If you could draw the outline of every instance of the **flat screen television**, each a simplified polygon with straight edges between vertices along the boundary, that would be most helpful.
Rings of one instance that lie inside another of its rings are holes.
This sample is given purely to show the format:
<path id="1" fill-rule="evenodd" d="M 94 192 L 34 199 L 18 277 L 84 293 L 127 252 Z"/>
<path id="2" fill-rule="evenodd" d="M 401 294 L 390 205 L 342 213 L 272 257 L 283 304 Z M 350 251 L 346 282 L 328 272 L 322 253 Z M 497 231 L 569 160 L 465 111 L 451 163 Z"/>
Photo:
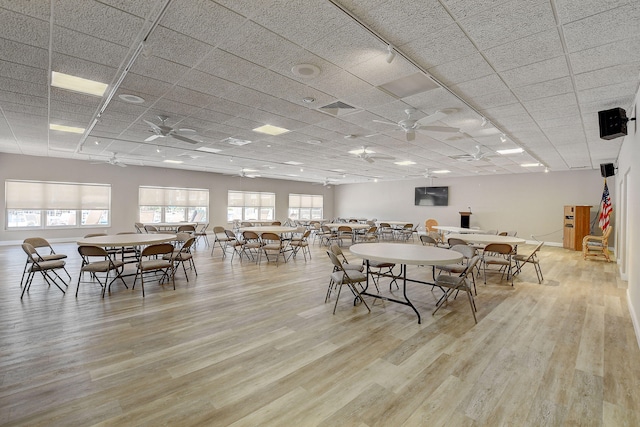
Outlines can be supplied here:
<path id="1" fill-rule="evenodd" d="M 448 206 L 448 187 L 444 186 L 439 187 L 415 187 L 415 206 Z"/>

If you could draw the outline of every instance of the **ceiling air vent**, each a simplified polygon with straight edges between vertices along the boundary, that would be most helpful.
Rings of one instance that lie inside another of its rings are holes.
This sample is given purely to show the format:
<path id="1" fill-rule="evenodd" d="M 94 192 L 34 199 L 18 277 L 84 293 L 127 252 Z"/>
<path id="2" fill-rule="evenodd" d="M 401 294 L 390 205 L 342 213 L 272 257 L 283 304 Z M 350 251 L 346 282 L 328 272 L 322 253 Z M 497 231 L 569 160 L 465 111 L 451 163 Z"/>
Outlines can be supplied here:
<path id="1" fill-rule="evenodd" d="M 337 101 L 319 108 L 319 111 L 321 111 L 337 117 L 344 116 L 360 110 L 357 108 L 340 101 Z"/>

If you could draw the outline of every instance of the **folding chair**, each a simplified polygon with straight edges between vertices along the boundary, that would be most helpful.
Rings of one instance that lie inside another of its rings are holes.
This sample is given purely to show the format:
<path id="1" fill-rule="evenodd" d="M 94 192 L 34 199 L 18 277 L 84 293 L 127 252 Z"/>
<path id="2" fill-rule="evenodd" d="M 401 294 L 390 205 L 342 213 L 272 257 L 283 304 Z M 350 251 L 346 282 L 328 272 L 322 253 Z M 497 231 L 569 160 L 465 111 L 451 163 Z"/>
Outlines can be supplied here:
<path id="1" fill-rule="evenodd" d="M 191 251 L 191 247 L 195 244 L 195 237 L 188 237 L 182 244 L 178 249 L 174 249 L 172 253 L 163 255 L 163 259 L 172 261 L 174 264 L 173 269 L 174 275 L 179 266 L 182 265 L 185 276 L 188 283 L 189 280 L 188 275 L 186 270 L 185 261 L 189 264 L 191 269 L 195 272 L 196 276 L 198 275 L 197 272 Z"/>
<path id="2" fill-rule="evenodd" d="M 334 271 L 332 272 L 329 286 L 325 300 L 325 304 L 328 300 L 333 286 L 338 287 L 338 293 L 336 297 L 336 301 L 334 306 L 333 313 L 335 316 L 335 312 L 339 298 L 341 289 L 343 285 L 347 285 L 355 296 L 363 303 L 369 312 L 371 311 L 361 294 L 364 290 L 364 289 L 361 283 L 367 279 L 365 274 L 356 270 L 347 270 L 344 268 L 342 263 L 336 255 L 330 251 L 326 251 L 334 267 Z M 356 288 L 355 284 L 359 284 L 362 290 L 360 291 Z"/>
<path id="3" fill-rule="evenodd" d="M 535 269 L 539 284 L 544 280 L 539 262 L 537 255 L 538 251 L 540 250 L 544 243 L 545 242 L 540 242 L 536 247 L 531 253 L 527 255 L 523 254 L 517 254 L 513 256 L 514 263 L 516 268 L 512 275 L 515 275 L 519 273 L 524 265 L 528 263 L 533 264 Z"/>
<path id="4" fill-rule="evenodd" d="M 46 239 L 39 237 L 30 238 L 24 239 L 23 243 L 27 243 L 33 246 L 36 251 L 39 258 L 44 261 L 60 260 L 68 258 L 66 254 L 57 254 Z M 21 288 L 23 286 L 23 282 L 29 268 L 30 261 L 30 257 L 27 257 L 24 268 L 20 284 Z M 65 267 L 62 269 L 71 281 L 71 277 Z M 38 249 L 42 249 L 39 252 Z"/>
<path id="5" fill-rule="evenodd" d="M 82 276 L 87 272 L 99 283 L 102 288 L 102 298 L 104 298 L 107 287 L 110 291 L 110 286 L 116 279 L 120 279 L 127 289 L 128 287 L 121 276 L 125 262 L 112 259 L 110 254 L 104 248 L 93 246 L 81 246 L 78 247 L 78 252 L 82 258 L 82 265 L 79 274 L 75 297 L 77 298 Z M 115 271 L 115 276 L 109 282 L 109 272 Z M 102 282 L 96 273 L 106 273 Z"/>
<path id="6" fill-rule="evenodd" d="M 26 280 L 21 295 L 21 300 L 27 290 L 29 290 L 36 272 L 40 273 L 47 284 L 49 285 L 53 284 L 65 294 L 65 290 L 57 283 L 56 278 L 60 280 L 65 287 L 69 285 L 57 274 L 55 270 L 60 269 L 64 269 L 65 265 L 65 261 L 61 259 L 45 260 L 39 256 L 35 248 L 30 243 L 23 243 L 22 248 L 28 257 L 27 264 L 28 266 Z M 52 273 L 55 277 L 52 276 L 48 273 Z"/>
<path id="7" fill-rule="evenodd" d="M 446 274 L 440 274 L 435 281 L 435 285 L 442 288 L 446 288 L 445 293 L 442 298 L 438 301 L 436 309 L 433 311 L 432 315 L 434 315 L 444 303 L 448 302 L 449 296 L 454 292 L 462 291 L 466 292 L 474 319 L 475 323 L 477 324 L 476 312 L 477 310 L 473 296 L 470 283 L 467 276 L 470 275 L 481 257 L 476 254 L 470 261 L 462 273 L 458 276 L 453 276 Z"/>
<path id="8" fill-rule="evenodd" d="M 159 283 L 162 283 L 165 277 L 167 278 L 171 277 L 175 291 L 175 281 L 173 269 L 174 264 L 171 260 L 167 260 L 162 258 L 164 255 L 173 253 L 174 247 L 173 245 L 169 243 L 162 243 L 147 246 L 142 251 L 138 262 L 136 275 L 132 289 L 135 289 L 135 285 L 138 278 L 140 276 L 143 297 L 145 296 L 144 285 L 144 273 L 155 271 L 161 271 L 162 275 L 159 280 Z M 157 256 L 163 256 L 160 258 Z"/>

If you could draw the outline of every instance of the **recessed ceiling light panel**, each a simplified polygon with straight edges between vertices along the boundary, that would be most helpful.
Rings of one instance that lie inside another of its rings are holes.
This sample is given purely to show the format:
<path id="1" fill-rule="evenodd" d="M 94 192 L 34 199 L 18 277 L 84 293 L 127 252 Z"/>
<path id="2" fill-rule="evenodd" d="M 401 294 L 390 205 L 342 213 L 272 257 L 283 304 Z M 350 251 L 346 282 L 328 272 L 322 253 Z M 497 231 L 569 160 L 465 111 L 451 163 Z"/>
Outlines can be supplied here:
<path id="1" fill-rule="evenodd" d="M 251 143 L 252 141 L 230 137 L 225 139 L 224 139 L 220 142 L 225 142 L 232 145 L 241 146 L 246 145 Z"/>
<path id="2" fill-rule="evenodd" d="M 521 153 L 525 150 L 524 149 L 519 147 L 518 148 L 499 150 L 496 151 L 497 153 L 502 155 L 517 154 Z"/>
<path id="3" fill-rule="evenodd" d="M 393 163 L 397 165 L 404 166 L 412 165 L 416 164 L 416 162 L 408 160 L 404 160 L 406 161 L 401 161 L 395 162 Z"/>
<path id="4" fill-rule="evenodd" d="M 200 147 L 195 150 L 205 152 L 212 153 L 216 153 L 222 151 L 219 149 L 212 148 L 208 147 Z"/>
<path id="5" fill-rule="evenodd" d="M 253 131 L 273 136 L 275 136 L 289 132 L 290 132 L 290 130 L 280 127 L 267 124 L 253 129 Z"/>
<path id="6" fill-rule="evenodd" d="M 84 128 L 69 126 L 54 124 L 50 124 L 48 129 L 53 130 L 60 131 L 72 133 L 81 134 L 85 132 L 85 128 Z"/>
<path id="7" fill-rule="evenodd" d="M 51 86 L 91 95 L 98 96 L 103 96 L 108 86 L 107 84 L 62 73 L 52 71 Z"/>

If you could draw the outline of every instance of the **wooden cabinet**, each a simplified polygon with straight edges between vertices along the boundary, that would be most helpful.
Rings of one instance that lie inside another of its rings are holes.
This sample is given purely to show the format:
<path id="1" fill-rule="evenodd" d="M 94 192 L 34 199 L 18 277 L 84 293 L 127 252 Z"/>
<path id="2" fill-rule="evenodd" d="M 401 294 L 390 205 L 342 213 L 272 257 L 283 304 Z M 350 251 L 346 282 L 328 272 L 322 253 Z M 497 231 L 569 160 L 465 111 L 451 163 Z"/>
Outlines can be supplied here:
<path id="1" fill-rule="evenodd" d="M 589 234 L 590 230 L 590 210 L 591 206 L 565 206 L 564 209 L 563 247 L 572 250 L 582 250 L 582 243 L 583 237 Z"/>

